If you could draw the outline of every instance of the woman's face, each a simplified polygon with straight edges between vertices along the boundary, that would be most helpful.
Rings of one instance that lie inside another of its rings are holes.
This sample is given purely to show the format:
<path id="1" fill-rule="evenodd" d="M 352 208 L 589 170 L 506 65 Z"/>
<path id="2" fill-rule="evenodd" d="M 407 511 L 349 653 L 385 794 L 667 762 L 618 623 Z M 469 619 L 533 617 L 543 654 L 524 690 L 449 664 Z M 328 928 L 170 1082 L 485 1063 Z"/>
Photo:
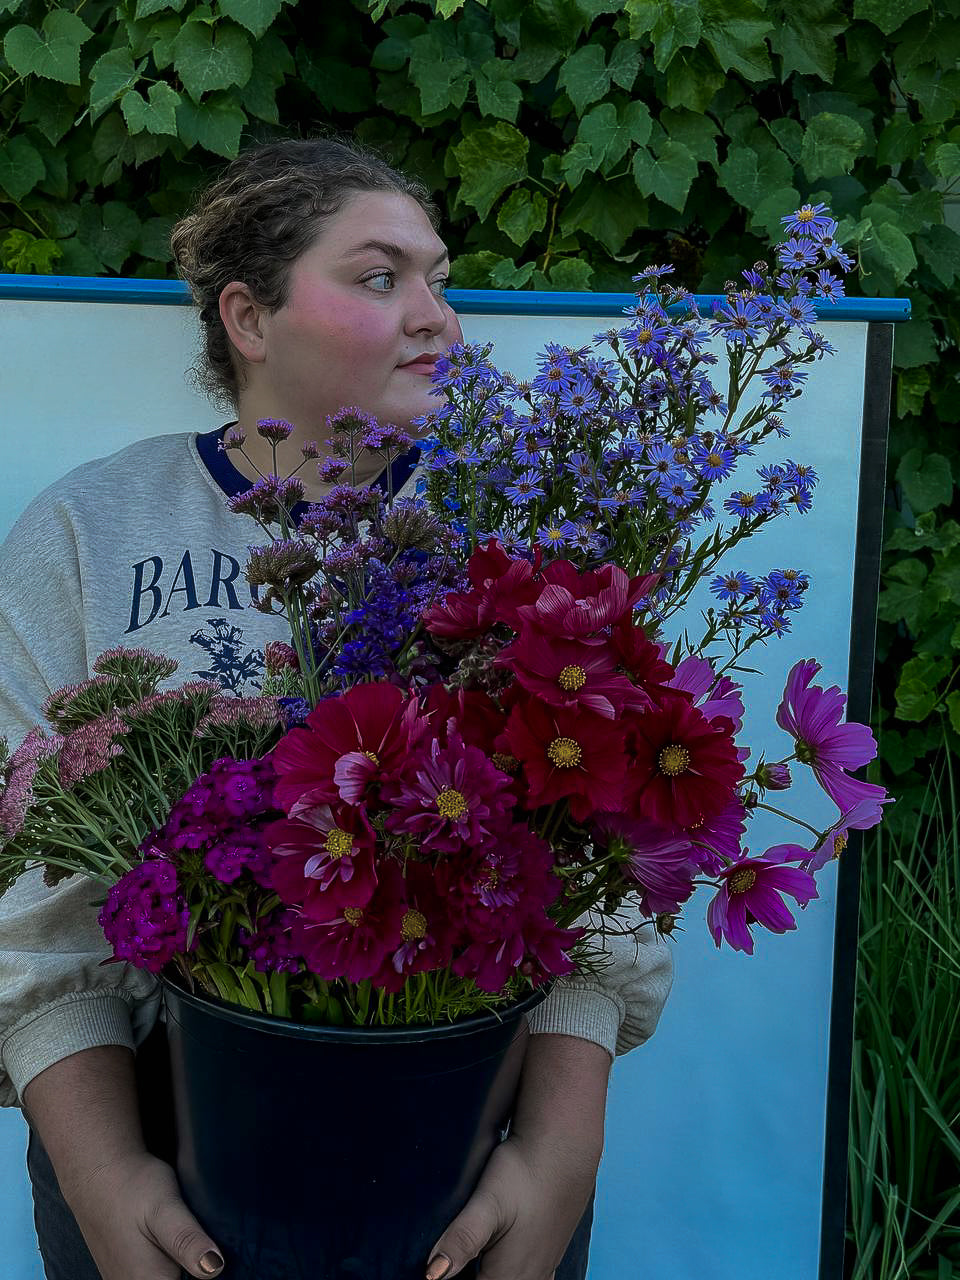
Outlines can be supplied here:
<path id="1" fill-rule="evenodd" d="M 250 392 L 259 416 L 284 417 L 302 431 L 322 436 L 326 417 L 345 405 L 356 405 L 381 420 L 409 428 L 411 418 L 438 406 L 430 392 L 433 358 L 462 337 L 459 321 L 442 296 L 449 267 L 447 251 L 420 205 L 405 195 L 382 192 L 358 192 L 326 224 L 315 242 L 290 268 L 288 301 L 274 313 L 261 316 L 262 359 L 248 366 L 241 411 Z"/>

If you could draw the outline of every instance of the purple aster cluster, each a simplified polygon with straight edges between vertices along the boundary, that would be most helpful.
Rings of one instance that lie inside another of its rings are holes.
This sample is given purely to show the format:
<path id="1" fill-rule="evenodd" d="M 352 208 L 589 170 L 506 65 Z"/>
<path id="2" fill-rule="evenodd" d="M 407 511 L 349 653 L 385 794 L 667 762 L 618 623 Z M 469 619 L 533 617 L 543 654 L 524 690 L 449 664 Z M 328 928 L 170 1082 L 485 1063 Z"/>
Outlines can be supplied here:
<path id="1" fill-rule="evenodd" d="M 180 887 L 175 866 L 164 858 L 151 857 L 133 868 L 111 887 L 98 917 L 99 923 L 117 958 L 157 974 L 178 955 L 186 953 L 189 912 L 184 895 Z"/>

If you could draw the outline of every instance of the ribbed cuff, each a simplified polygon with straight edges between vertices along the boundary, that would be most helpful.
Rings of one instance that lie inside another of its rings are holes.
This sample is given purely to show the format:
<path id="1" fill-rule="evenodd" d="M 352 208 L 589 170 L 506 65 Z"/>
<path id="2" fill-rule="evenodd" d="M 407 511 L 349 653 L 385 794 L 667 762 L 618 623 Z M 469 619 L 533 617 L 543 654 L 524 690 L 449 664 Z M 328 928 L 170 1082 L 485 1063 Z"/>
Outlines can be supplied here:
<path id="1" fill-rule="evenodd" d="M 618 1033 L 625 1010 L 623 1003 L 607 992 L 575 986 L 568 987 L 558 983 L 548 997 L 527 1016 L 531 1034 L 562 1034 L 584 1039 L 603 1046 L 614 1058 Z"/>
<path id="2" fill-rule="evenodd" d="M 128 1001 L 113 992 L 77 992 L 54 1004 L 42 1007 L 8 1034 L 3 1046 L 3 1065 L 17 1094 L 17 1099 L 1 1100 L 5 1105 L 17 1104 L 29 1082 L 51 1065 L 84 1049 L 109 1045 L 118 1045 L 135 1049 Z"/>

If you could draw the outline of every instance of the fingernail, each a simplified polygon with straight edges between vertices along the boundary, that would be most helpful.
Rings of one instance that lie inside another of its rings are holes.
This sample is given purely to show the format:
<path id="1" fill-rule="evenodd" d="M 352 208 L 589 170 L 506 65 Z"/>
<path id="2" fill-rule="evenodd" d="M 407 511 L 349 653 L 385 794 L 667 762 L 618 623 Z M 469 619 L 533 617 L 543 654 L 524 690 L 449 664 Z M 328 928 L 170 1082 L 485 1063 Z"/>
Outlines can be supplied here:
<path id="1" fill-rule="evenodd" d="M 447 1273 L 451 1266 L 451 1260 L 443 1254 L 438 1254 L 429 1262 L 426 1273 L 426 1280 L 441 1280 Z"/>
<path id="2" fill-rule="evenodd" d="M 224 1260 L 215 1250 L 209 1250 L 203 1255 L 199 1261 L 199 1268 L 204 1275 L 214 1276 L 224 1267 Z"/>

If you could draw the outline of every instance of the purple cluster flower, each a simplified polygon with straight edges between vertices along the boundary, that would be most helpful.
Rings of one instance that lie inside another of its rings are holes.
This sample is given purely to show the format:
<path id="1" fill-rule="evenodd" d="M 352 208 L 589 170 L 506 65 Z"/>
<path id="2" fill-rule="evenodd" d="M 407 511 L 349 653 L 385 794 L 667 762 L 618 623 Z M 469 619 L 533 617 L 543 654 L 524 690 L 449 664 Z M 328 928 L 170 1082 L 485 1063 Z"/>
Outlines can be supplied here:
<path id="1" fill-rule="evenodd" d="M 150 858 L 134 867 L 109 889 L 107 899 L 98 916 L 99 922 L 117 960 L 125 961 L 158 974 L 178 954 L 186 952 L 189 913 L 173 864 L 161 858 Z"/>
<path id="2" fill-rule="evenodd" d="M 259 972 L 298 972 L 302 959 L 296 939 L 296 929 L 299 919 L 298 912 L 285 908 L 280 908 L 258 922 L 256 930 L 252 933 L 240 928 L 238 932 L 238 939 Z"/>

